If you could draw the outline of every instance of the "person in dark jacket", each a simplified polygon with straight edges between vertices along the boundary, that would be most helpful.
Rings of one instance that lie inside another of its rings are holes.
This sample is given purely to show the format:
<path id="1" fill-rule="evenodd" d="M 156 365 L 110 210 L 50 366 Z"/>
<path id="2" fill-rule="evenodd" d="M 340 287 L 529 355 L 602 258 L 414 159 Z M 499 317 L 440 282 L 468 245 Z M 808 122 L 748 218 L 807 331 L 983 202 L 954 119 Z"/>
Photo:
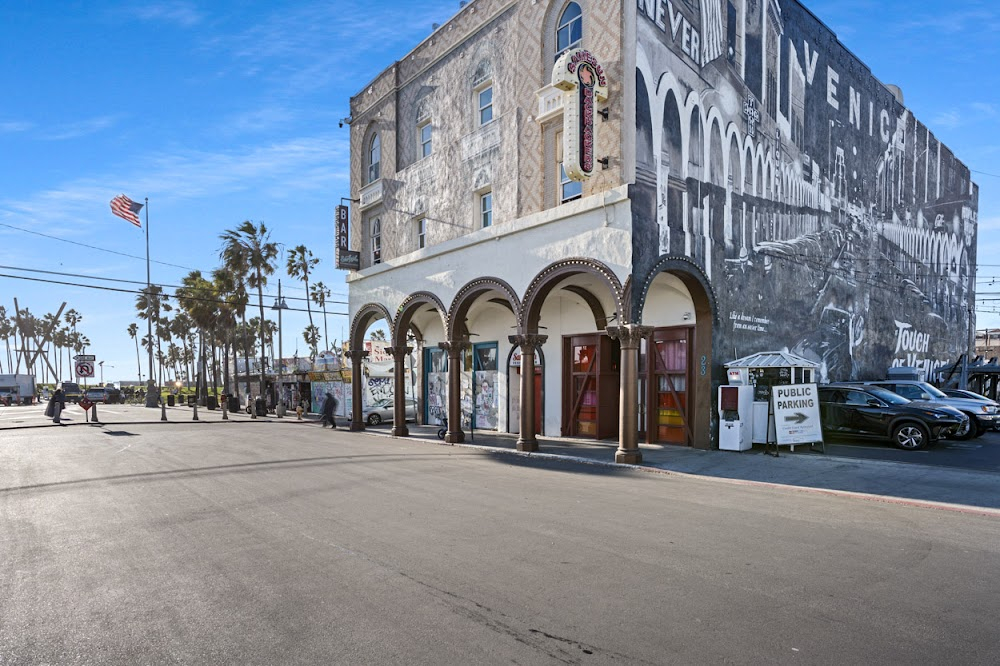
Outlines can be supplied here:
<path id="1" fill-rule="evenodd" d="M 324 429 L 329 424 L 332 428 L 336 429 L 337 427 L 334 414 L 337 406 L 337 402 L 333 395 L 327 391 L 324 403 L 322 407 L 322 413 L 321 422 Z"/>
<path id="2" fill-rule="evenodd" d="M 65 394 L 61 388 L 57 388 L 52 395 L 45 412 L 46 416 L 52 417 L 54 423 L 61 423 L 61 413 L 65 408 Z"/>

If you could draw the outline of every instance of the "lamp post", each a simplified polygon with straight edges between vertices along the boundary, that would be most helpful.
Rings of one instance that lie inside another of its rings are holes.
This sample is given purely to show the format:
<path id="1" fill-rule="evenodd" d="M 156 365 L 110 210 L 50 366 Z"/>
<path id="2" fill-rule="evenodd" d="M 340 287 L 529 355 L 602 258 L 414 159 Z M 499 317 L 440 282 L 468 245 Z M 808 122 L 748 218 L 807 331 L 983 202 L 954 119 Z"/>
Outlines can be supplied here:
<path id="1" fill-rule="evenodd" d="M 277 417 L 281 419 L 284 415 L 283 392 L 283 364 L 281 360 L 283 353 L 282 326 L 282 320 L 281 313 L 283 309 L 288 309 L 288 305 L 281 296 L 281 282 L 279 278 L 278 283 L 278 296 L 274 304 L 271 309 L 278 311 L 278 327 L 279 343 L 277 365 L 278 392 L 275 408 Z"/>

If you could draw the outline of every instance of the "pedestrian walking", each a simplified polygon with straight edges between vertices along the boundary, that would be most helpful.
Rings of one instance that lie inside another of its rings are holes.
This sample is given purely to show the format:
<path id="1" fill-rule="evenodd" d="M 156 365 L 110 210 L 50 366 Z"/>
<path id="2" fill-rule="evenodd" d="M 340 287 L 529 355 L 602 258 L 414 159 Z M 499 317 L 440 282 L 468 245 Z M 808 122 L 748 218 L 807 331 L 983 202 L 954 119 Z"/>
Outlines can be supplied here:
<path id="1" fill-rule="evenodd" d="M 337 402 L 334 396 L 328 391 L 322 408 L 321 424 L 325 428 L 329 424 L 331 428 L 336 429 L 335 412 L 337 406 Z"/>
<path id="2" fill-rule="evenodd" d="M 61 413 L 65 407 L 65 395 L 61 388 L 57 388 L 52 395 L 46 409 L 45 415 L 52 418 L 54 423 L 61 424 Z"/>

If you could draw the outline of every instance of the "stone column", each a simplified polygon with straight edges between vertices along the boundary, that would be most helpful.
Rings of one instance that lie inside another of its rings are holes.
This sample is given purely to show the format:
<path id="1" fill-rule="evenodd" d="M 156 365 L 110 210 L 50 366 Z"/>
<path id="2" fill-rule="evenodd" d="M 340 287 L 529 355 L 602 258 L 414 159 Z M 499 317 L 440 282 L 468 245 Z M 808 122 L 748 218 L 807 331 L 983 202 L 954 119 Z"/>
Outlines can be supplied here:
<path id="1" fill-rule="evenodd" d="M 413 351 L 413 347 L 401 346 L 399 347 L 388 347 L 387 351 L 393 356 L 394 364 L 394 402 L 392 435 L 398 437 L 406 437 L 409 433 L 406 425 L 405 410 L 405 358 Z"/>
<path id="2" fill-rule="evenodd" d="M 471 346 L 467 337 L 462 339 L 440 343 L 440 347 L 448 352 L 449 363 L 448 368 L 448 430 L 445 437 L 445 441 L 452 444 L 464 442 L 464 432 L 461 427 L 461 380 L 463 351 Z"/>
<path id="3" fill-rule="evenodd" d="M 619 340 L 621 348 L 620 371 L 620 380 L 619 447 L 614 456 L 617 463 L 638 464 L 643 460 L 638 445 L 638 356 L 641 340 L 649 336 L 653 328 L 634 324 L 627 324 L 618 326 L 608 326 L 606 330 L 612 338 Z"/>
<path id="4" fill-rule="evenodd" d="M 510 343 L 519 347 L 521 352 L 521 364 L 519 410 L 519 435 L 516 445 L 519 451 L 538 451 L 538 443 L 536 438 L 535 423 L 534 378 L 535 374 L 534 357 L 536 349 L 540 348 L 547 340 L 547 335 L 528 334 L 509 336 Z"/>
<path id="5" fill-rule="evenodd" d="M 352 360 L 352 418 L 350 426 L 350 431 L 360 431 L 365 429 L 362 412 L 362 392 L 363 370 L 363 359 L 368 356 L 368 352 L 364 350 L 351 350 L 346 352 L 347 356 Z"/>

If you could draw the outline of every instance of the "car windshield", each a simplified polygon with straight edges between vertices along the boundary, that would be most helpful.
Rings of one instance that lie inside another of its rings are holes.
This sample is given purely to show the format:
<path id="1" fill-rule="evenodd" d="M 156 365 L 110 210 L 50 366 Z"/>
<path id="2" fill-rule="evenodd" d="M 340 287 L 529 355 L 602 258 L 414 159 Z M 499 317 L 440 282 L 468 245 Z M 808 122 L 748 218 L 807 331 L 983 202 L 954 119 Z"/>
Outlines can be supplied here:
<path id="1" fill-rule="evenodd" d="M 899 405 L 909 403 L 909 400 L 893 392 L 883 388 L 875 386 L 867 387 L 869 392 L 886 402 L 890 404 Z"/>
<path id="2" fill-rule="evenodd" d="M 935 387 L 927 383 L 921 382 L 919 384 L 920 388 L 931 394 L 934 398 L 944 398 L 948 397 L 947 395 Z"/>

